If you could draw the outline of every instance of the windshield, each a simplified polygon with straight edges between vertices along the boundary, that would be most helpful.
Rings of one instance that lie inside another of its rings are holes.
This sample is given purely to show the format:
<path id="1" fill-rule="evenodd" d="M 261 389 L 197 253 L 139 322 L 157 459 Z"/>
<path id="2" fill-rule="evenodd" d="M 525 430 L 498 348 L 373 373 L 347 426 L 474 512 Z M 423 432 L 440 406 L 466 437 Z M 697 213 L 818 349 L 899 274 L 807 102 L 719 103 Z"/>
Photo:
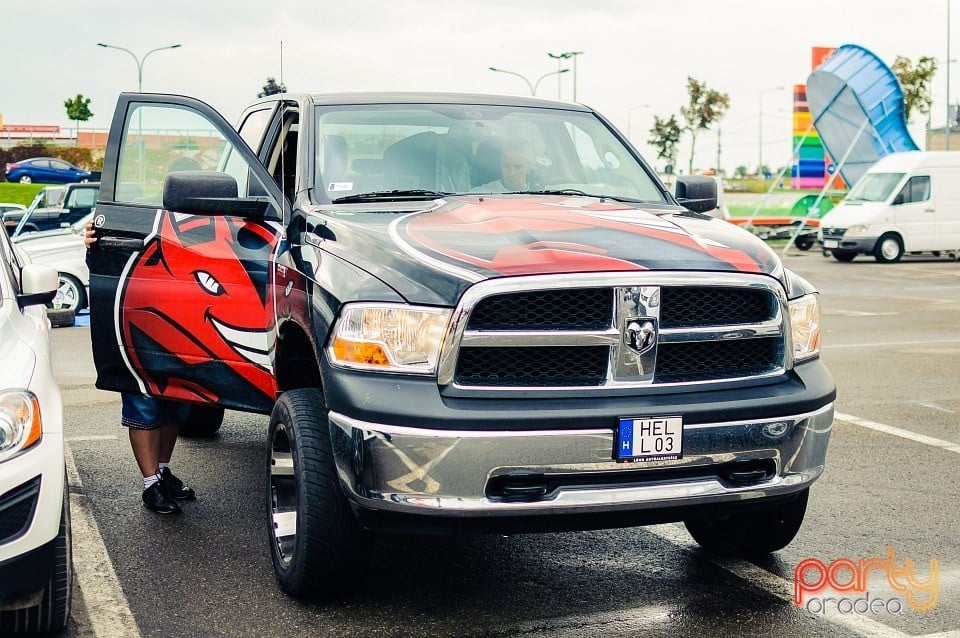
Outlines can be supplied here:
<path id="1" fill-rule="evenodd" d="M 904 175 L 903 173 L 867 173 L 857 182 L 846 197 L 847 201 L 882 202 L 887 200 Z"/>
<path id="2" fill-rule="evenodd" d="M 378 199 L 409 197 L 434 197 L 440 194 L 564 192 L 659 203 L 666 201 L 658 185 L 622 142 L 592 113 L 557 109 L 478 105 L 381 105 L 320 108 L 317 117 L 317 183 L 322 185 L 323 194 L 317 193 L 319 201 L 363 201 L 366 196 Z"/>

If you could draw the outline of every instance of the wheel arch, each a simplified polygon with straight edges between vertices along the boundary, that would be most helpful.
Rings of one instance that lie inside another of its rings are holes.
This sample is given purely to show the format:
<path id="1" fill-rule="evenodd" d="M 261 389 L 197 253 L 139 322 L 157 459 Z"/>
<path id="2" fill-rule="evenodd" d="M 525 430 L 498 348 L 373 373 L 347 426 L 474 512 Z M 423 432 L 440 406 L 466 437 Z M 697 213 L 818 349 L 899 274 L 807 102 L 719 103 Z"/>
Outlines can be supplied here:
<path id="1" fill-rule="evenodd" d="M 278 393 L 293 389 L 314 387 L 322 389 L 322 382 L 319 363 L 319 355 L 313 341 L 299 324 L 292 321 L 287 321 L 280 327 L 276 344 L 275 363 L 275 375 Z"/>

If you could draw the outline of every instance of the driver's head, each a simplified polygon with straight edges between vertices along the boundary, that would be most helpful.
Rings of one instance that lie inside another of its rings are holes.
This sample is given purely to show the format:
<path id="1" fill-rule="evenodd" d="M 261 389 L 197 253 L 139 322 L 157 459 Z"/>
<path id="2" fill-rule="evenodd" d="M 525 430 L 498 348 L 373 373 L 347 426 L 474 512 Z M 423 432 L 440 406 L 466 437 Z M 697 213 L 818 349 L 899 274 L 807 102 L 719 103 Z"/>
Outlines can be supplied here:
<path id="1" fill-rule="evenodd" d="M 501 180 L 505 188 L 510 191 L 520 191 L 529 189 L 529 175 L 534 167 L 533 149 L 529 143 L 524 140 L 515 140 L 504 144 L 501 153 L 500 167 L 501 171 Z"/>

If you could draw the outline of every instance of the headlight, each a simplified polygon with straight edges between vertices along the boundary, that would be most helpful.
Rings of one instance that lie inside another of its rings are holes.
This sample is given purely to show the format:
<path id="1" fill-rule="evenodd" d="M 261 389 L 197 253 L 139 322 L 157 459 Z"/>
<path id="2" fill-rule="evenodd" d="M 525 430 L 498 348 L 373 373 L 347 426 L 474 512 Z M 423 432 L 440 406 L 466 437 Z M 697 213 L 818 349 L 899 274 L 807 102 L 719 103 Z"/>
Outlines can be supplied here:
<path id="1" fill-rule="evenodd" d="M 0 461 L 6 460 L 28 447 L 39 441 L 42 431 L 39 403 L 33 394 L 25 390 L 11 390 L 0 392 Z"/>
<path id="2" fill-rule="evenodd" d="M 327 354 L 334 363 L 347 367 L 360 369 L 425 374 L 435 373 L 442 343 L 452 311 L 444 309 L 385 304 L 347 304 L 334 328 L 333 335 Z"/>
<path id="3" fill-rule="evenodd" d="M 867 225 L 855 225 L 849 227 L 844 235 L 863 235 L 867 233 L 869 226 Z"/>
<path id="4" fill-rule="evenodd" d="M 820 346 L 820 320 L 821 314 L 818 295 L 814 294 L 809 294 L 788 302 L 792 334 L 794 361 L 798 362 L 815 357 L 819 354 Z"/>

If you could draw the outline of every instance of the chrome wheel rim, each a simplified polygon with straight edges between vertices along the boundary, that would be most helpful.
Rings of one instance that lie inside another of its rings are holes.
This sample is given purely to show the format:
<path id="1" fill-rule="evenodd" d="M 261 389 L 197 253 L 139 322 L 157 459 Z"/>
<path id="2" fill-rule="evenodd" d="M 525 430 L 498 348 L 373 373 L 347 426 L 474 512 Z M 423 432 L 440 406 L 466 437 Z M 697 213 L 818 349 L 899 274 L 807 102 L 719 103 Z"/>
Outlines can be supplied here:
<path id="1" fill-rule="evenodd" d="M 54 307 L 60 309 L 77 310 L 79 305 L 80 297 L 80 291 L 72 280 L 61 276 L 59 280 L 59 286 L 52 302 Z"/>
<path id="2" fill-rule="evenodd" d="M 886 238 L 881 245 L 881 252 L 884 258 L 888 260 L 893 260 L 898 256 L 900 249 L 898 241 L 893 238 Z"/>
<path id="3" fill-rule="evenodd" d="M 270 495 L 271 536 L 280 562 L 286 567 L 290 565 L 295 551 L 297 526 L 297 480 L 294 470 L 293 459 L 286 427 L 282 424 L 278 424 L 273 434 L 270 447 L 269 487 Z"/>

